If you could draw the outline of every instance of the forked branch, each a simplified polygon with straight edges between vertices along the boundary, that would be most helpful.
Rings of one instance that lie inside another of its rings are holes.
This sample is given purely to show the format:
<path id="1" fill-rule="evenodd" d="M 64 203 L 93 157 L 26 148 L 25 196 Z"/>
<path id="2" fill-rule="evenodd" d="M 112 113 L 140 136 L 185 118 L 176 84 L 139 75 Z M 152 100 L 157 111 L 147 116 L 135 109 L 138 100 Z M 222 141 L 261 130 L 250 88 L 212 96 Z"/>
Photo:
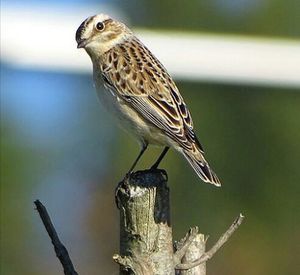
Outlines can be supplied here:
<path id="1" fill-rule="evenodd" d="M 234 221 L 225 233 L 224 233 L 210 250 L 201 255 L 201 257 L 196 260 L 192 262 L 186 263 L 180 263 L 175 266 L 176 271 L 177 270 L 187 270 L 197 266 L 207 261 L 212 258 L 217 251 L 225 244 L 235 231 L 241 224 L 243 221 L 244 217 L 241 213 Z"/>

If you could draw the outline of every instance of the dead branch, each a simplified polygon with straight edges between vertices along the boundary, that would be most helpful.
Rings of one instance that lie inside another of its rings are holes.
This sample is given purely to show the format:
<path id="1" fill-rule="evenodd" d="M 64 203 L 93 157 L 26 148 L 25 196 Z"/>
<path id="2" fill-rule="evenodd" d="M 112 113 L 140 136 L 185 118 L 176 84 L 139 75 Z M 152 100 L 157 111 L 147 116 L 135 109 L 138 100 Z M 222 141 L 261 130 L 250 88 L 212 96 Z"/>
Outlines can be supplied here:
<path id="1" fill-rule="evenodd" d="M 45 206 L 38 200 L 37 199 L 34 203 L 42 221 L 47 231 L 52 243 L 53 244 L 56 255 L 59 259 L 63 267 L 65 275 L 78 275 L 78 274 L 75 270 L 72 262 L 70 258 L 67 250 L 63 244 L 61 242 L 59 238 L 52 222 Z"/>
<path id="2" fill-rule="evenodd" d="M 244 218 L 244 217 L 241 213 L 235 220 L 225 233 L 224 233 L 210 250 L 202 255 L 200 258 L 192 262 L 186 263 L 181 263 L 176 265 L 174 269 L 181 270 L 187 270 L 199 265 L 207 261 L 212 258 L 217 251 L 223 246 L 241 224 Z"/>

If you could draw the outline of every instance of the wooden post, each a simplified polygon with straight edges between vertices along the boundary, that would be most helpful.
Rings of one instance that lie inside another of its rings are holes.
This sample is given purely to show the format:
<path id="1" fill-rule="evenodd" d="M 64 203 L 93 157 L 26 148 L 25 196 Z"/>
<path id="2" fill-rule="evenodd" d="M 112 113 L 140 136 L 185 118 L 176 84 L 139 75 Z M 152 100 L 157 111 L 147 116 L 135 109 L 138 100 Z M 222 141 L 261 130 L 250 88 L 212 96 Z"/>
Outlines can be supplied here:
<path id="1" fill-rule="evenodd" d="M 118 205 L 120 212 L 120 256 L 115 254 L 114 260 L 120 264 L 121 270 L 120 274 L 150 274 L 165 275 L 174 274 L 173 252 L 172 229 L 170 223 L 170 214 L 169 189 L 167 186 L 167 178 L 165 172 L 158 170 L 153 171 L 140 171 L 133 174 L 119 185 L 116 193 Z"/>
<path id="2" fill-rule="evenodd" d="M 161 170 L 146 170 L 136 172 L 125 178 L 118 186 L 116 190 L 116 200 L 120 213 L 120 254 L 113 255 L 113 259 L 120 265 L 120 274 L 155 275 L 206 275 L 206 261 L 212 258 L 214 254 L 218 251 L 240 225 L 244 217 L 240 214 L 230 227 L 210 250 L 206 252 L 205 245 L 206 242 L 204 234 L 199 234 L 197 227 L 191 228 L 184 238 L 173 246 L 172 231 L 170 219 L 170 206 L 169 189 L 167 185 L 167 175 L 165 171 Z"/>

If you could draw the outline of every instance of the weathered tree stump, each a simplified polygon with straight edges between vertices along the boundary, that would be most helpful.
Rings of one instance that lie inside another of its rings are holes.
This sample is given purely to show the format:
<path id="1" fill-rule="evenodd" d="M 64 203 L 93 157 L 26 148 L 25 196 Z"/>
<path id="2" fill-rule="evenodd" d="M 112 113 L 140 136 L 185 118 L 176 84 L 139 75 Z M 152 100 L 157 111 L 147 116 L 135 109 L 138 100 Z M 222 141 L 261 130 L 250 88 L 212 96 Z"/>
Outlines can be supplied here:
<path id="1" fill-rule="evenodd" d="M 242 222 L 243 218 L 241 214 L 208 252 L 205 251 L 205 246 L 206 240 L 204 234 L 198 234 L 198 227 L 191 228 L 184 238 L 173 245 L 172 230 L 170 219 L 170 206 L 169 189 L 167 185 L 167 173 L 163 170 L 146 170 L 136 172 L 125 178 L 118 186 L 116 190 L 116 200 L 120 213 L 120 254 L 113 255 L 113 259 L 120 265 L 120 274 L 155 275 L 172 275 L 176 274 L 185 275 L 206 275 L 206 261 L 209 260 L 228 239 Z"/>
<path id="2" fill-rule="evenodd" d="M 163 275 L 174 274 L 172 235 L 172 229 L 170 223 L 169 192 L 166 175 L 163 171 L 159 170 L 153 171 L 140 171 L 133 174 L 119 185 L 116 192 L 118 205 L 120 210 L 120 256 L 116 255 L 113 257 L 121 266 L 121 274 L 154 274 Z"/>

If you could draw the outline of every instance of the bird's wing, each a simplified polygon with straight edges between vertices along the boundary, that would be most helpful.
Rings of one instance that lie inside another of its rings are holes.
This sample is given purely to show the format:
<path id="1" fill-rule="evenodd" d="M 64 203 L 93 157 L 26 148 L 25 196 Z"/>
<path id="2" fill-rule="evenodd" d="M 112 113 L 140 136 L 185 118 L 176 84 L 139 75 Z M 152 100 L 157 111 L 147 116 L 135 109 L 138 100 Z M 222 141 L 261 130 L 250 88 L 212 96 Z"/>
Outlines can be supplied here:
<path id="1" fill-rule="evenodd" d="M 147 120 L 163 131 L 183 148 L 189 151 L 194 149 L 195 143 L 202 153 L 203 151 L 202 147 L 196 137 L 193 130 L 193 122 L 189 111 L 175 84 L 163 66 L 153 55 L 140 41 L 136 39 L 117 46 L 110 50 L 106 55 L 102 67 L 103 77 L 107 85 L 111 86 L 115 91 L 119 97 L 123 99 L 133 108 Z"/>

